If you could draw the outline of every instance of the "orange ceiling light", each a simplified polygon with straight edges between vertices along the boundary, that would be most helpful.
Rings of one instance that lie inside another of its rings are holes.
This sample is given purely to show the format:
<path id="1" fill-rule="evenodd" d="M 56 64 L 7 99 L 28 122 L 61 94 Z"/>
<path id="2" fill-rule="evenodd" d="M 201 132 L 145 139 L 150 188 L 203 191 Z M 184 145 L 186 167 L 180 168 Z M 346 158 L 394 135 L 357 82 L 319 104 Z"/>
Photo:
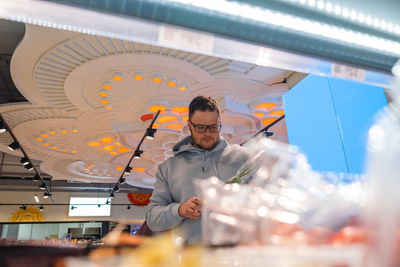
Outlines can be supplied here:
<path id="1" fill-rule="evenodd" d="M 187 89 L 186 85 L 181 85 L 179 88 L 179 90 L 184 91 Z"/>
<path id="2" fill-rule="evenodd" d="M 122 81 L 123 77 L 123 74 L 120 72 L 115 72 L 113 75 L 113 80 L 115 81 L 119 81 L 117 82 Z"/>
<path id="3" fill-rule="evenodd" d="M 262 103 L 254 107 L 257 109 L 268 109 L 276 107 L 277 105 L 276 103 L 272 103 L 268 102 L 269 103 Z"/>
<path id="4" fill-rule="evenodd" d="M 104 144 L 109 144 L 113 142 L 114 141 L 114 137 L 110 136 L 106 136 L 101 138 L 100 139 L 99 141 Z"/>
<path id="5" fill-rule="evenodd" d="M 144 121 L 150 120 L 153 119 L 154 115 L 153 113 L 149 114 L 145 114 L 140 117 L 141 120 Z"/>
<path id="6" fill-rule="evenodd" d="M 54 135 L 56 135 L 56 131 L 52 130 L 51 131 L 50 129 L 49 134 Z"/>
<path id="7" fill-rule="evenodd" d="M 184 121 L 188 121 L 190 119 L 188 118 L 190 117 L 186 116 L 181 119 Z"/>
<path id="8" fill-rule="evenodd" d="M 116 149 L 119 153 L 123 153 L 130 152 L 133 150 L 125 147 L 120 147 Z"/>
<path id="9" fill-rule="evenodd" d="M 72 151 L 70 152 L 74 154 L 78 152 L 76 150 L 72 150 Z"/>
<path id="10" fill-rule="evenodd" d="M 260 112 L 256 112 L 252 114 L 254 114 L 254 115 L 260 118 L 263 118 L 265 114 Z"/>
<path id="11" fill-rule="evenodd" d="M 43 141 L 43 139 L 39 137 L 34 138 L 38 141 Z"/>
<path id="12" fill-rule="evenodd" d="M 110 154 L 113 155 L 118 155 L 118 153 L 114 151 L 111 151 Z"/>
<path id="13" fill-rule="evenodd" d="M 105 107 L 107 110 L 111 110 L 112 108 L 112 106 L 107 106 Z"/>
<path id="14" fill-rule="evenodd" d="M 104 85 L 102 87 L 107 90 L 113 89 L 112 88 L 112 83 L 110 82 L 106 82 L 102 84 Z"/>
<path id="15" fill-rule="evenodd" d="M 64 128 L 61 128 L 60 132 L 65 134 L 68 133 L 68 130 Z"/>
<path id="16" fill-rule="evenodd" d="M 163 116 L 158 118 L 158 122 L 162 124 L 169 122 L 178 120 L 178 118 L 174 116 Z"/>
<path id="17" fill-rule="evenodd" d="M 101 100 L 101 103 L 104 104 L 109 104 L 110 102 L 109 98 L 105 97 L 104 96 Z"/>
<path id="18" fill-rule="evenodd" d="M 121 146 L 121 145 L 117 140 L 114 144 L 117 146 Z"/>
<path id="19" fill-rule="evenodd" d="M 101 143 L 97 141 L 90 141 L 89 140 L 88 145 L 93 147 L 97 147 L 101 146 Z"/>
<path id="20" fill-rule="evenodd" d="M 180 131 L 183 125 L 183 123 L 172 123 L 167 125 L 164 127 L 170 129 Z"/>
<path id="21" fill-rule="evenodd" d="M 51 144 L 47 143 L 41 143 L 45 146 L 49 146 Z"/>
<path id="22" fill-rule="evenodd" d="M 122 167 L 117 167 L 116 170 L 118 171 L 122 171 Z"/>
<path id="23" fill-rule="evenodd" d="M 102 89 L 102 90 L 99 91 L 99 95 L 102 97 L 107 97 L 108 95 L 107 90 Z"/>
<path id="24" fill-rule="evenodd" d="M 160 105 L 151 105 L 153 106 L 149 107 L 149 111 L 155 113 L 159 110 L 164 111 L 166 110 L 166 106 Z"/>
<path id="25" fill-rule="evenodd" d="M 283 116 L 284 115 L 284 111 L 282 110 L 278 110 L 274 111 L 268 114 L 270 115 Z"/>
<path id="26" fill-rule="evenodd" d="M 43 137 L 48 137 L 48 135 L 44 133 L 40 135 Z"/>
<path id="27" fill-rule="evenodd" d="M 147 168 L 134 168 L 134 170 L 140 173 L 144 172 Z"/>
<path id="28" fill-rule="evenodd" d="M 64 149 L 66 148 L 60 150 L 63 152 L 67 152 L 68 150 L 69 149 Z"/>
<path id="29" fill-rule="evenodd" d="M 52 146 L 51 149 L 58 149 L 58 147 L 54 146 Z"/>
<path id="30" fill-rule="evenodd" d="M 156 123 L 154 123 L 153 126 L 153 128 L 160 128 L 160 124 Z"/>
<path id="31" fill-rule="evenodd" d="M 107 146 L 103 146 L 103 149 L 107 151 L 111 151 L 114 150 L 115 146 L 113 145 L 105 145 Z"/>
<path id="32" fill-rule="evenodd" d="M 144 74 L 140 72 L 136 72 L 133 77 L 134 77 L 134 79 L 138 81 L 142 81 L 144 78 Z"/>
<path id="33" fill-rule="evenodd" d="M 187 107 L 175 107 L 170 110 L 176 112 L 181 113 L 188 112 L 189 110 L 189 108 Z"/>
<path id="34" fill-rule="evenodd" d="M 264 125 L 268 125 L 275 121 L 277 119 L 275 118 L 266 118 L 262 120 L 263 124 Z"/>
<path id="35" fill-rule="evenodd" d="M 168 86 L 172 86 L 170 87 L 176 86 L 177 82 L 176 79 L 172 78 L 169 78 L 167 82 Z"/>
<path id="36" fill-rule="evenodd" d="M 162 76 L 157 74 L 158 75 L 154 75 L 152 78 L 153 82 L 156 83 L 161 83 L 162 81 Z"/>
<path id="37" fill-rule="evenodd" d="M 72 131 L 73 133 L 77 133 L 79 131 L 77 129 L 73 129 Z"/>

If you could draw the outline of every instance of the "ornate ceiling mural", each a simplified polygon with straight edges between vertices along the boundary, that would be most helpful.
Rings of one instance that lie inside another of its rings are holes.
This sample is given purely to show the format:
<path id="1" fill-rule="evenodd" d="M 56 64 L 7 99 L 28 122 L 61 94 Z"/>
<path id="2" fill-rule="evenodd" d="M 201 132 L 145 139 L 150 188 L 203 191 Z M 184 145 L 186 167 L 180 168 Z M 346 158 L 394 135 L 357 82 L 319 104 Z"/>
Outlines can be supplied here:
<path id="1" fill-rule="evenodd" d="M 188 105 L 191 99 L 200 94 L 213 96 L 219 100 L 222 112 L 222 135 L 231 143 L 241 143 L 261 128 L 283 115 L 281 96 L 288 90 L 287 83 L 278 83 L 288 77 L 291 72 L 166 48 L 119 40 L 27 25 L 26 35 L 14 54 L 11 66 L 12 76 L 18 89 L 32 104 L 1 106 L 0 111 L 30 157 L 42 161 L 41 169 L 57 179 L 103 182 L 116 182 L 156 111 L 162 110 L 154 125 L 157 129 L 154 140 L 143 142 L 144 153 L 140 159 L 134 159 L 131 165 L 133 169 L 127 180 L 128 184 L 152 189 L 155 181 L 154 176 L 158 165 L 172 155 L 172 146 L 187 135 Z M 274 138 L 287 141 L 286 127 L 283 121 L 276 126 Z M 9 153 L 7 140 L 0 140 L 0 150 Z"/>

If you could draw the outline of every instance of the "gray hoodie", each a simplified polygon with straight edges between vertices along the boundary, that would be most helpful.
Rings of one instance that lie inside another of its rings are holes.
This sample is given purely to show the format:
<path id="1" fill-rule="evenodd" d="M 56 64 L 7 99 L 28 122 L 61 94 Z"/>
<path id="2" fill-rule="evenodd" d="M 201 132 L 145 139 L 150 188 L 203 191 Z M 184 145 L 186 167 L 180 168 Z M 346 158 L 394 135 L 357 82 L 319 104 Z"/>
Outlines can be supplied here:
<path id="1" fill-rule="evenodd" d="M 152 231 L 165 231 L 173 228 L 177 229 L 186 236 L 186 243 L 192 244 L 201 242 L 201 218 L 196 220 L 182 218 L 178 213 L 179 205 L 196 195 L 194 183 L 194 179 L 205 179 L 215 176 L 224 181 L 236 175 L 238 170 L 244 162 L 249 159 L 249 156 L 240 145 L 229 145 L 225 139 L 221 137 L 216 146 L 211 150 L 204 150 L 193 146 L 191 137 L 189 136 L 176 144 L 173 148 L 174 157 L 167 160 L 158 167 L 158 171 L 156 175 L 156 183 L 146 215 L 146 220 L 149 227 Z"/>

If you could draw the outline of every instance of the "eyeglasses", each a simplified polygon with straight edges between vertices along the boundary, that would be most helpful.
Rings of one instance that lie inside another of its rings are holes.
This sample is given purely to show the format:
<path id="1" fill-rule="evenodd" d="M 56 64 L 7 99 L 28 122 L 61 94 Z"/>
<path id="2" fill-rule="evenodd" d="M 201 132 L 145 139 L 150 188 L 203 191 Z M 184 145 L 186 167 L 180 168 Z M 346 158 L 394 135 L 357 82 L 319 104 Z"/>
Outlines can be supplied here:
<path id="1" fill-rule="evenodd" d="M 197 125 L 193 123 L 192 122 L 190 119 L 189 121 L 194 127 L 196 132 L 199 133 L 204 133 L 209 129 L 211 133 L 216 133 L 220 131 L 222 125 L 221 124 L 205 125 L 197 124 Z"/>

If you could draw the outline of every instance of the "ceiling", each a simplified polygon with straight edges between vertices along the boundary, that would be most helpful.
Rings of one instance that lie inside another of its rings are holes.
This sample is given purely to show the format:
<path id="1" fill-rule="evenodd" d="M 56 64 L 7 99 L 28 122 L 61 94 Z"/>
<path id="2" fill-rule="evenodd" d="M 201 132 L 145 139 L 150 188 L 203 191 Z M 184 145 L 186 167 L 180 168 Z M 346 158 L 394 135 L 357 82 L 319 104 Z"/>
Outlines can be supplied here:
<path id="1" fill-rule="evenodd" d="M 232 143 L 241 143 L 264 126 L 283 115 L 281 96 L 302 78 L 303 74 L 151 45 L 36 26 L 0 21 L 0 32 L 2 40 L 9 40 L 8 44 L 3 43 L 0 47 L 2 54 L 12 55 L 9 69 L 14 86 L 1 86 L 1 94 L 7 92 L 9 96 L 0 107 L 0 112 L 26 152 L 44 174 L 62 187 L 65 182 L 104 184 L 116 182 L 144 133 L 154 114 L 160 107 L 162 111 L 156 122 L 157 132 L 153 141 L 146 140 L 141 147 L 144 152 L 141 159 L 134 159 L 131 165 L 134 169 L 127 178 L 127 186 L 145 189 L 152 189 L 155 181 L 154 176 L 158 165 L 172 155 L 171 147 L 189 133 L 186 125 L 187 115 L 186 108 L 193 97 L 201 94 L 213 96 L 219 100 L 222 112 L 222 135 Z M 7 146 L 13 141 L 7 133 L 0 135 L 0 150 L 11 165 L 2 165 L 1 178 L 11 177 L 22 178 L 34 176 L 20 166 L 19 160 L 22 155 L 20 151 L 11 152 Z M 270 129 L 274 134 L 273 138 L 287 142 L 286 124 L 284 120 Z M 13 179 L 8 188 L 16 184 Z M 24 36 L 16 49 L 16 43 Z M 84 184 L 75 187 L 87 188 Z"/>

